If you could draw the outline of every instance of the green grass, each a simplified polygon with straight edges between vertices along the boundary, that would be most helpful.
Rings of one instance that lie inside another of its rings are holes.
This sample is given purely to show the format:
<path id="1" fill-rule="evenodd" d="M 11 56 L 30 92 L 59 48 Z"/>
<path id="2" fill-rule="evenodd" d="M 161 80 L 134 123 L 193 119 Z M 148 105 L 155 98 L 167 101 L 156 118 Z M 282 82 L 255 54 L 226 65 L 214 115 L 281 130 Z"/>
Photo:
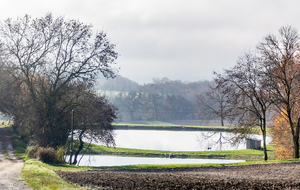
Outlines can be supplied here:
<path id="1" fill-rule="evenodd" d="M 86 189 L 81 187 L 74 185 L 69 184 L 66 182 L 61 178 L 51 169 L 50 165 L 42 163 L 42 162 L 28 158 L 25 152 L 26 151 L 26 147 L 19 136 L 18 135 L 13 133 L 12 128 L 11 126 L 7 126 L 8 131 L 10 132 L 12 137 L 13 145 L 16 155 L 17 156 L 22 159 L 26 160 L 26 161 L 22 170 L 21 175 L 22 178 L 31 188 L 36 189 L 54 190 L 59 189 Z"/>
<path id="2" fill-rule="evenodd" d="M 127 170 L 148 169 L 152 169 L 169 168 L 190 167 L 194 167 L 215 166 L 225 166 L 240 165 L 261 164 L 270 164 L 274 163 L 291 162 L 300 161 L 299 159 L 285 159 L 287 160 L 282 160 L 254 161 L 240 162 L 234 163 L 230 163 L 210 164 L 174 164 L 154 165 L 146 165 L 148 164 L 142 165 L 132 165 L 120 166 L 100 167 L 86 167 L 72 166 L 65 164 L 66 165 L 62 165 L 50 164 L 52 165 L 47 164 L 43 164 L 45 168 L 46 168 L 53 171 L 65 171 L 74 172 L 78 171 L 95 170 Z"/>
<path id="3" fill-rule="evenodd" d="M 198 167 L 210 165 L 225 165 L 248 164 L 254 164 L 267 163 L 282 162 L 280 161 L 255 161 L 231 164 L 189 164 L 155 165 L 133 165 L 127 166 L 105 167 L 87 167 L 71 166 L 67 164 L 62 165 L 52 164 L 46 164 L 39 161 L 27 158 L 25 153 L 26 147 L 18 135 L 12 134 L 14 148 L 17 155 L 18 156 L 26 161 L 22 171 L 21 176 L 26 183 L 34 189 L 86 189 L 81 187 L 67 183 L 54 172 L 59 170 L 66 171 L 80 171 L 94 169 L 137 169 L 160 168 L 189 167 Z M 100 154 L 104 154 L 128 156 L 145 156 L 168 157 L 171 155 L 174 157 L 205 158 L 224 158 L 228 159 L 261 160 L 263 159 L 263 151 L 255 150 L 246 150 L 224 151 L 213 151 L 191 152 L 181 152 L 159 151 L 119 148 L 112 148 L 96 145 L 91 145 L 89 153 Z M 8 126 L 8 130 L 12 133 L 12 128 Z M 273 148 L 270 144 L 268 148 Z M 273 152 L 270 150 L 269 155 Z M 289 161 L 295 161 L 294 159 Z"/>
<path id="4" fill-rule="evenodd" d="M 12 140 L 14 149 L 16 156 L 24 160 L 27 160 L 28 159 L 26 153 L 25 154 L 26 150 L 26 146 L 23 142 L 19 135 L 18 136 L 15 132 L 14 134 L 13 131 L 12 126 L 4 126 L 6 127 L 8 131 L 11 135 Z"/>
<path id="5" fill-rule="evenodd" d="M 133 149 L 123 148 L 105 147 L 105 146 L 90 144 L 90 150 L 86 153 L 90 154 L 103 155 L 110 155 L 129 156 L 152 157 L 171 157 L 176 158 L 174 157 L 181 158 L 210 158 L 219 159 L 217 158 L 225 159 L 229 159 L 250 160 L 262 160 L 264 155 L 262 150 L 255 150 L 249 149 L 239 150 L 217 151 L 196 151 L 198 152 L 190 151 L 165 151 L 149 150 Z M 271 145 L 267 146 L 268 153 L 271 159 L 275 159 L 275 156 L 273 150 L 274 147 Z"/>
<path id="6" fill-rule="evenodd" d="M 28 160 L 27 160 L 22 170 L 21 175 L 21 177 L 26 180 L 25 181 L 28 185 L 34 189 L 49 189 L 53 190 L 60 189 L 85 189 L 78 186 L 70 184 L 67 183 L 52 170 L 47 167 L 47 164 L 45 164 L 41 162 L 34 160 L 30 159 Z"/>
<path id="7" fill-rule="evenodd" d="M 190 131 L 229 131 L 233 128 L 230 127 L 214 126 L 193 126 L 179 125 L 161 124 L 113 124 L 116 129 L 138 130 L 170 130 Z"/>

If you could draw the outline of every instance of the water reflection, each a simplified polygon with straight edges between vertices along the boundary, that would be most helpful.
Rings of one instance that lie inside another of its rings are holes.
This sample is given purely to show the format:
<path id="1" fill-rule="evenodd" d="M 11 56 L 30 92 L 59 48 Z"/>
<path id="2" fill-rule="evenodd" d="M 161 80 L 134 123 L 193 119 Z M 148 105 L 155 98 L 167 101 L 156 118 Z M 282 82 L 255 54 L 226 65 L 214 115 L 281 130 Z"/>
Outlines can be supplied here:
<path id="1" fill-rule="evenodd" d="M 128 148 L 139 149 L 156 150 L 173 151 L 205 151 L 228 150 L 233 150 L 246 149 L 246 144 L 244 140 L 239 144 L 234 146 L 227 140 L 232 137 L 232 133 L 224 132 L 220 133 L 200 131 L 171 131 L 149 130 L 116 130 L 116 134 L 115 139 L 116 143 L 116 147 Z M 261 136 L 257 135 L 256 134 L 255 138 L 261 139 Z M 266 140 L 270 141 L 270 137 Z"/>
<path id="2" fill-rule="evenodd" d="M 243 160 L 234 160 L 212 159 L 185 159 L 171 158 L 173 159 L 167 158 L 162 158 L 130 157 L 113 156 L 101 155 L 90 155 L 92 156 L 85 155 L 79 164 L 79 166 L 92 166 L 96 167 L 105 166 L 119 166 L 128 165 L 149 164 L 195 164 L 216 163 L 227 163 L 246 162 Z M 66 157 L 67 161 L 70 158 Z M 80 154 L 79 157 L 81 157 Z"/>

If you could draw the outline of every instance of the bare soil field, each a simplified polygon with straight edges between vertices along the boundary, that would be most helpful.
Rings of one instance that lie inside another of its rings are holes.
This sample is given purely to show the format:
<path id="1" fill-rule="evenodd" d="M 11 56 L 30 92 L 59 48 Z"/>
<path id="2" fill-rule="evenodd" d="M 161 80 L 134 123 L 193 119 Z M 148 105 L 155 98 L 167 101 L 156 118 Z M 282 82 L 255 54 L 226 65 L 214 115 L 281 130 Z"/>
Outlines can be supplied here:
<path id="1" fill-rule="evenodd" d="M 300 162 L 287 162 L 283 163 L 247 165 L 227 166 L 215 166 L 193 167 L 181 168 L 159 169 L 122 170 L 96 170 L 76 172 L 68 172 L 58 171 L 57 173 L 64 179 L 69 182 L 100 189 L 300 189 Z"/>

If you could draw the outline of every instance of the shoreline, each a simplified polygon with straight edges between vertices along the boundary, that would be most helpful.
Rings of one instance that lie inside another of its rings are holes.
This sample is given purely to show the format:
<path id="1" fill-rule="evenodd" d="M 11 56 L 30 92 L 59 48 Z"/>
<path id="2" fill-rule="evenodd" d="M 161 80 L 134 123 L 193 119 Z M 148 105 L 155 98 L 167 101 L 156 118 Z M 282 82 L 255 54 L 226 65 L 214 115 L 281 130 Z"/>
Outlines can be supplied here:
<path id="1" fill-rule="evenodd" d="M 231 127 L 213 126 L 196 126 L 178 125 L 158 125 L 140 124 L 113 124 L 116 130 L 157 130 L 176 131 L 207 131 L 226 132 L 231 132 L 232 130 L 232 128 Z"/>

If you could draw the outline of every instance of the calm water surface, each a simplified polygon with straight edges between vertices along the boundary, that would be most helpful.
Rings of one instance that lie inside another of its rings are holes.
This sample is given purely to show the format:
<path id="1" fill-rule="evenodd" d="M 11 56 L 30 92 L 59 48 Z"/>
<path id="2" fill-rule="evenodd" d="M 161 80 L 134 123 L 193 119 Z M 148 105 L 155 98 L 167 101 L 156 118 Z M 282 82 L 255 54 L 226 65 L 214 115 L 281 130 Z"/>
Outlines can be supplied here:
<path id="1" fill-rule="evenodd" d="M 234 160 L 212 159 L 187 159 L 171 158 L 173 159 L 167 158 L 162 158 L 140 157 L 125 157 L 117 156 L 95 155 L 90 155 L 92 156 L 85 155 L 82 159 L 79 164 L 79 166 L 92 166 L 96 167 L 105 166 L 119 166 L 128 165 L 149 164 L 195 164 L 216 163 L 229 163 L 242 162 L 246 162 L 243 160 Z M 79 154 L 79 158 L 81 157 Z M 69 159 L 67 156 L 67 160 Z"/>
<path id="2" fill-rule="evenodd" d="M 232 134 L 227 132 L 215 132 L 193 131 L 172 131 L 150 130 L 115 130 L 116 135 L 115 137 L 116 147 L 139 149 L 157 150 L 174 151 L 205 151 L 228 150 L 246 149 L 245 140 L 236 145 L 232 145 L 230 141 Z M 79 165 L 82 166 L 120 166 L 125 165 L 148 164 L 192 164 L 215 163 L 224 163 L 245 162 L 242 160 L 234 160 L 212 159 L 198 159 L 160 158 L 138 157 L 128 157 L 96 155 L 89 156 L 85 155 L 82 159 Z M 261 139 L 262 137 L 258 135 L 252 135 L 253 138 Z M 271 142 L 271 138 L 267 138 L 267 142 Z"/>
<path id="3" fill-rule="evenodd" d="M 116 135 L 115 138 L 116 143 L 116 147 L 127 148 L 140 149 L 153 150 L 176 151 L 205 151 L 228 150 L 238 150 L 246 148 L 245 139 L 240 143 L 236 145 L 231 145 L 230 140 L 233 135 L 227 132 L 216 132 L 194 131 L 172 131 L 150 130 L 115 130 Z M 261 139 L 261 135 L 251 135 L 256 138 Z M 272 139 L 267 138 L 268 143 Z"/>

